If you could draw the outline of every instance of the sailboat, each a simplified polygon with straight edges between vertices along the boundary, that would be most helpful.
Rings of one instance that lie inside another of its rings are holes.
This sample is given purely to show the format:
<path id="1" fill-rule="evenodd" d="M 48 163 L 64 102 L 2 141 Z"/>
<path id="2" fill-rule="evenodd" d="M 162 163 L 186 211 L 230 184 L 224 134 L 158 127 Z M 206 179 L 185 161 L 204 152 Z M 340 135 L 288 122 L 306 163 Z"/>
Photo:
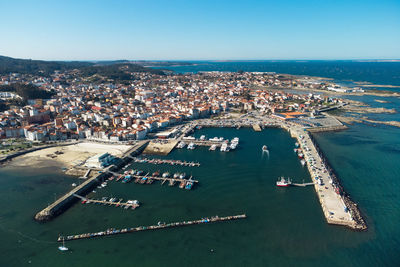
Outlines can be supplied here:
<path id="1" fill-rule="evenodd" d="M 65 242 L 63 237 L 63 245 L 58 247 L 59 250 L 62 251 L 68 251 L 68 249 L 69 248 L 65 247 Z"/>

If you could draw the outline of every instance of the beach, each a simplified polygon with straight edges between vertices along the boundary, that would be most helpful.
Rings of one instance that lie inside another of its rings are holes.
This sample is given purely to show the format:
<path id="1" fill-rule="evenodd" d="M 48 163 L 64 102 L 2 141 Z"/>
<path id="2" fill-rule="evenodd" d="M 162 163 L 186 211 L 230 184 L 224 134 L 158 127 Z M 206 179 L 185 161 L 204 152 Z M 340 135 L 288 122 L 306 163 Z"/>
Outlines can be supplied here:
<path id="1" fill-rule="evenodd" d="M 16 167 L 34 166 L 39 167 L 58 166 L 67 168 L 71 168 L 82 164 L 89 158 L 98 154 L 106 153 L 107 152 L 117 157 L 121 156 L 126 151 L 131 147 L 127 145 L 114 145 L 102 144 L 91 142 L 81 142 L 83 143 L 74 144 L 67 146 L 62 146 L 47 148 L 22 155 L 12 160 L 8 165 Z"/>

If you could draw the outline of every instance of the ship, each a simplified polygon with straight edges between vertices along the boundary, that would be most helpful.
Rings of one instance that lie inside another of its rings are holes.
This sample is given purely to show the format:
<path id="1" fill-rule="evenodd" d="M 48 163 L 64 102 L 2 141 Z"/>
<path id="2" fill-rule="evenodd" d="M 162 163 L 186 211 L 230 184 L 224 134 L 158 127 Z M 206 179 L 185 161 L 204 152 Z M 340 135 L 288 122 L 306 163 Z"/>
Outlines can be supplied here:
<path id="1" fill-rule="evenodd" d="M 291 185 L 292 183 L 290 179 L 291 178 L 285 179 L 283 176 L 279 178 L 281 179 L 277 181 L 276 184 L 277 186 L 282 187 L 287 187 Z"/>
<path id="2" fill-rule="evenodd" d="M 268 147 L 265 145 L 263 145 L 262 150 L 263 151 L 265 152 L 268 151 Z"/>

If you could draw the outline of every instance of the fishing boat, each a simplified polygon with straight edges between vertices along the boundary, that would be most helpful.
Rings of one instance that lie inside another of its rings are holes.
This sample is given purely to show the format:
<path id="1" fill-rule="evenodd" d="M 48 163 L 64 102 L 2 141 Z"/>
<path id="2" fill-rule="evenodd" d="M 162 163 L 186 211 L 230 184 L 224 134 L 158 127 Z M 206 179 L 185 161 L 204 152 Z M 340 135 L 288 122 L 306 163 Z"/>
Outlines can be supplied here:
<path id="1" fill-rule="evenodd" d="M 62 251 L 68 251 L 68 249 L 69 248 L 65 247 L 65 241 L 63 237 L 62 241 L 63 239 L 63 245 L 58 247 L 59 250 Z"/>
<path id="2" fill-rule="evenodd" d="M 276 184 L 279 187 L 286 187 L 290 186 L 292 182 L 291 182 L 290 178 L 286 179 L 283 176 L 279 178 L 281 179 L 277 181 Z"/>
<path id="3" fill-rule="evenodd" d="M 263 145 L 262 150 L 264 152 L 268 151 L 268 147 L 265 145 Z"/>

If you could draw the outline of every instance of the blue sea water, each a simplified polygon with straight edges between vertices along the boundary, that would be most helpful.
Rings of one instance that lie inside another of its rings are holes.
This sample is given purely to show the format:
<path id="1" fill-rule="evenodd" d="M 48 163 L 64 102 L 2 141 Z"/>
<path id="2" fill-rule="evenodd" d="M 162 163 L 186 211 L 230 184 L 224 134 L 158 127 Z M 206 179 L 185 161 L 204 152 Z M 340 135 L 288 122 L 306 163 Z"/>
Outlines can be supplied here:
<path id="1" fill-rule="evenodd" d="M 198 168 L 142 164 L 134 163 L 131 168 L 153 171 L 186 172 L 199 180 L 200 184 L 190 191 L 158 184 L 147 185 L 112 183 L 92 197 L 113 196 L 140 200 L 144 204 L 133 212 L 110 207 L 77 204 L 65 213 L 50 222 L 42 224 L 34 221 L 32 216 L 57 196 L 69 190 L 76 179 L 62 173 L 59 167 L 39 168 L 32 166 L 16 169 L 10 166 L 1 167 L 0 175 L 0 266 L 254 266 L 400 266 L 400 129 L 386 125 L 352 124 L 346 131 L 316 134 L 316 139 L 342 183 L 345 189 L 359 205 L 369 227 L 366 232 L 356 232 L 343 227 L 326 224 L 313 187 L 281 189 L 274 186 L 276 178 L 281 175 L 289 176 L 299 182 L 311 179 L 293 152 L 294 140 L 285 131 L 278 129 L 267 129 L 261 132 L 245 129 L 204 128 L 196 132 L 196 137 L 204 134 L 208 137 L 221 136 L 229 138 L 237 136 L 242 140 L 238 151 L 226 153 L 199 148 L 192 151 L 175 149 L 167 158 L 191 160 L 200 162 L 202 166 Z M 241 62 L 208 62 L 204 65 L 177 67 L 172 68 L 181 71 L 219 70 L 224 71 L 270 71 L 290 73 L 290 69 L 297 69 L 302 74 L 328 77 L 340 80 L 368 81 L 378 84 L 400 84 L 397 70 L 400 63 L 363 63 L 339 62 L 300 67 L 297 62 L 292 66 L 287 62 L 276 68 L 271 67 L 279 63 Z M 120 228 L 154 224 L 160 221 L 173 222 L 215 215 L 232 215 L 245 212 L 249 216 L 246 220 L 149 232 L 145 232 L 67 243 L 70 252 L 60 253 L 55 242 L 58 235 L 100 231 L 110 227 Z M 372 106 L 399 109 L 400 99 L 392 97 L 359 96 L 352 99 L 365 102 Z M 396 114 L 368 114 L 371 118 L 385 120 L 400 120 L 400 115 Z M 263 154 L 260 147 L 265 144 L 269 146 L 270 154 Z M 374 99 L 387 100 L 389 103 L 378 103 Z"/>

